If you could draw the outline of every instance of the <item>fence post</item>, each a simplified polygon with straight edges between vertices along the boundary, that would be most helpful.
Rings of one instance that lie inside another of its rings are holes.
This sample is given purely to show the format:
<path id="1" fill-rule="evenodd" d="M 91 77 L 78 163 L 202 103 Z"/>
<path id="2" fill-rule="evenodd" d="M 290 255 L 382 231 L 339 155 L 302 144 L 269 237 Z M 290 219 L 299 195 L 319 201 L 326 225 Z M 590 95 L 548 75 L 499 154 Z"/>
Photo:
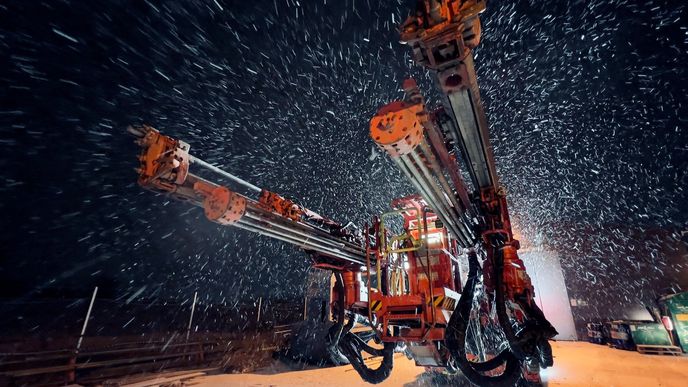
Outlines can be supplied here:
<path id="1" fill-rule="evenodd" d="M 98 289 L 97 285 L 94 289 L 87 312 L 85 318 L 79 338 L 75 349 L 74 356 L 70 359 L 69 364 L 74 366 L 68 372 L 68 381 L 73 384 L 76 380 L 76 369 L 77 357 L 85 334 L 92 310 L 97 293 Z"/>
<path id="2" fill-rule="evenodd" d="M 257 325 L 261 324 L 260 323 L 261 313 L 262 301 L 262 297 L 263 296 L 259 297 L 258 309 L 257 314 Z"/>
<path id="3" fill-rule="evenodd" d="M 307 318 L 307 308 L 308 294 L 306 291 L 306 293 L 304 296 L 304 302 L 303 317 L 304 322 Z"/>
<path id="4" fill-rule="evenodd" d="M 197 290 L 194 294 L 194 297 L 191 309 L 190 317 L 188 326 L 187 331 L 186 339 L 187 341 L 188 342 L 192 325 L 193 318 L 197 299 Z"/>

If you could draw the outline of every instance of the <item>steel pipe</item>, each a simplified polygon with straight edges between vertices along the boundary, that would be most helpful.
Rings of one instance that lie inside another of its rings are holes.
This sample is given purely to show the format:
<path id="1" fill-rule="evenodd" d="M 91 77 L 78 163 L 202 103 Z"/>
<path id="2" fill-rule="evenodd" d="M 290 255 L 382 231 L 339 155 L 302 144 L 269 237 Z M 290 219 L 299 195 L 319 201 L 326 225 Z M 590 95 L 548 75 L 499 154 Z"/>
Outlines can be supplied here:
<path id="1" fill-rule="evenodd" d="M 447 214 L 454 222 L 455 227 L 460 234 L 455 234 L 456 238 L 467 244 L 473 239 L 471 235 L 467 230 L 464 223 L 465 223 L 461 215 L 460 208 L 456 209 L 455 205 L 458 205 L 451 189 L 444 192 L 437 186 L 433 180 L 437 180 L 441 182 L 441 177 L 433 174 L 428 170 L 425 164 L 415 150 L 411 154 L 413 160 L 420 170 L 420 175 L 421 179 L 424 178 L 421 182 L 425 181 L 427 184 L 426 190 L 435 193 L 435 203 L 442 206 L 444 210 Z M 451 202 L 452 198 L 454 199 L 454 203 Z M 448 184 L 445 188 L 449 188 Z"/>
<path id="2" fill-rule="evenodd" d="M 263 225 L 257 223 L 251 219 L 242 219 L 233 226 L 253 232 L 266 235 L 278 240 L 280 240 L 292 244 L 304 249 L 308 248 L 324 254 L 340 258 L 354 263 L 364 265 L 363 257 L 358 257 L 344 251 L 329 248 L 308 240 L 311 238 L 302 238 L 298 236 L 277 230 L 267 228 Z"/>
<path id="3" fill-rule="evenodd" d="M 414 161 L 412 157 L 402 156 L 401 159 L 411 173 L 411 174 L 426 193 L 433 209 L 437 208 L 441 213 L 445 219 L 443 219 L 445 222 L 453 227 L 457 238 L 461 238 L 462 234 L 458 230 L 457 220 L 452 216 L 451 212 L 447 206 L 446 198 L 441 198 L 442 193 L 436 190 L 438 187 L 429 180 L 433 178 L 423 171 L 422 159 L 419 164 L 419 162 Z"/>
<path id="4" fill-rule="evenodd" d="M 197 164 L 224 177 L 228 178 L 244 187 L 256 192 L 261 193 L 262 189 L 244 180 L 221 169 L 194 156 L 189 155 L 191 163 Z"/>
<path id="5" fill-rule="evenodd" d="M 453 226 L 454 236 L 466 245 L 470 243 L 470 238 L 466 237 L 460 228 L 461 222 L 447 205 L 447 198 L 440 198 L 444 195 L 439 189 L 430 179 L 433 179 L 422 160 L 418 159 L 416 154 L 411 154 L 413 161 L 406 156 L 402 156 L 402 161 L 405 162 L 411 172 L 419 183 L 432 198 L 431 199 L 436 207 L 444 216 L 443 222 Z"/>
<path id="6" fill-rule="evenodd" d="M 420 153 L 429 161 L 436 178 L 444 190 L 461 222 L 457 223 L 469 241 L 474 239 L 473 232 L 465 225 L 466 219 L 466 213 L 458 201 L 445 176 L 437 160 L 425 140 L 414 150 L 414 153 L 420 150 Z"/>
<path id="7" fill-rule="evenodd" d="M 251 202 L 250 210 L 262 218 L 260 219 L 266 218 L 278 223 L 281 222 L 282 226 L 290 229 L 299 228 L 310 235 L 316 234 L 335 243 L 342 244 L 351 249 L 356 251 L 361 250 L 362 255 L 362 247 L 351 242 L 334 237 L 326 231 L 316 226 L 303 222 L 294 222 L 274 213 L 261 208 L 255 201 Z"/>
<path id="8" fill-rule="evenodd" d="M 404 160 L 400 158 L 393 158 L 400 170 L 405 174 L 407 178 L 426 201 L 434 211 L 436 211 L 437 216 L 442 220 L 450 232 L 461 242 L 467 247 L 468 243 L 462 239 L 462 235 L 458 231 L 453 223 L 440 206 L 435 203 L 434 196 L 429 194 L 412 173 L 410 169 L 413 166 L 408 166 Z"/>
<path id="9" fill-rule="evenodd" d="M 364 264 L 359 258 L 342 252 L 326 248 L 306 240 L 299 239 L 293 236 L 275 232 L 274 230 L 267 229 L 258 225 L 244 221 L 236 224 L 235 226 L 245 230 L 270 237 L 274 239 L 289 243 L 303 249 L 312 250 L 322 254 L 341 259 L 360 265 Z"/>
<path id="10" fill-rule="evenodd" d="M 309 239 L 312 239 L 325 245 L 329 245 L 331 248 L 340 249 L 352 254 L 361 254 L 362 259 L 364 252 L 362 251 L 357 251 L 349 248 L 340 241 L 329 240 L 316 235 L 308 234 L 292 226 L 296 226 L 299 224 L 294 222 L 290 225 L 280 224 L 276 222 L 265 219 L 255 215 L 248 211 L 245 216 L 256 221 L 262 222 L 285 231 L 293 233 Z"/>
<path id="11" fill-rule="evenodd" d="M 459 238 L 461 238 L 461 234 L 458 232 L 454 223 L 449 217 L 444 208 L 441 204 L 437 202 L 434 194 L 421 182 L 417 176 L 418 172 L 410 161 L 400 158 L 398 159 L 399 167 L 406 175 L 409 180 L 423 197 L 429 206 L 435 211 L 438 216 L 445 224 L 449 231 Z"/>

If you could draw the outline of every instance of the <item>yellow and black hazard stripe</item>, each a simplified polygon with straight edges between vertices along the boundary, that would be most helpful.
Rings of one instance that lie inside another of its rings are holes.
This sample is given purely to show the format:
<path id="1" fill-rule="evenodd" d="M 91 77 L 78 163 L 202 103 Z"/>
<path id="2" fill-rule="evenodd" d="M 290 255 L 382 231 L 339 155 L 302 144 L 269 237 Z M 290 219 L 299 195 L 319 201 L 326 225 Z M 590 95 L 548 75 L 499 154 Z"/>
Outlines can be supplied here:
<path id="1" fill-rule="evenodd" d="M 380 300 L 374 300 L 370 305 L 370 307 L 371 311 L 375 311 L 375 312 L 379 311 L 382 307 L 382 301 Z"/>
<path id="2" fill-rule="evenodd" d="M 427 304 L 429 306 L 433 306 L 437 307 L 442 303 L 445 298 L 445 296 L 443 295 L 436 295 L 438 296 L 434 296 L 432 299 L 428 299 Z"/>
<path id="3" fill-rule="evenodd" d="M 452 310 L 452 312 L 455 308 L 457 303 L 457 300 L 452 298 L 447 297 L 444 302 L 442 306 L 443 309 L 448 310 Z"/>

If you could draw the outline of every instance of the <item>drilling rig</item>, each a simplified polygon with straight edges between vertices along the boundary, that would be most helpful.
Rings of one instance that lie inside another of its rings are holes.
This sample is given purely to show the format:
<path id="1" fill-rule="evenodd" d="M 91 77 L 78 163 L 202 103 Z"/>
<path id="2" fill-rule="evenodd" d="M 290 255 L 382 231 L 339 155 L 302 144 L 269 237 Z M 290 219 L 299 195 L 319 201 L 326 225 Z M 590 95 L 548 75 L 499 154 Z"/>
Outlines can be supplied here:
<path id="1" fill-rule="evenodd" d="M 359 229 L 353 229 L 318 214 L 274 192 L 258 187 L 191 154 L 189 144 L 164 135 L 150 126 L 129 127 L 141 149 L 138 183 L 143 187 L 202 208 L 210 221 L 260 234 L 294 245 L 308 254 L 313 267 L 333 272 L 330 308 L 332 322 L 324 339 L 329 356 L 351 364 L 365 381 L 377 384 L 391 375 L 394 351 L 403 351 L 420 366 L 438 368 L 450 373 L 460 372 L 472 383 L 483 386 L 539 384 L 539 371 L 553 364 L 549 340 L 557 334 L 534 301 L 534 290 L 522 260 L 518 257 L 519 241 L 514 238 L 508 212 L 505 189 L 499 184 L 486 118 L 479 93 L 472 52 L 481 39 L 480 15 L 485 8 L 485 0 L 419 0 L 411 16 L 400 26 L 401 41 L 411 48 L 413 60 L 432 74 L 442 98 L 442 107 L 430 111 L 414 79 L 403 81 L 404 98 L 381 107 L 370 121 L 370 138 L 393 162 L 415 189 L 417 194 L 392 201 L 390 211 L 375 217 Z M 208 170 L 232 182 L 226 186 L 191 173 L 192 167 Z M 383 358 L 377 368 L 370 368 L 363 360 L 363 353 Z M 355 332 L 354 325 L 364 326 L 368 330 Z M 470 176 L 466 182 L 461 168 Z"/>

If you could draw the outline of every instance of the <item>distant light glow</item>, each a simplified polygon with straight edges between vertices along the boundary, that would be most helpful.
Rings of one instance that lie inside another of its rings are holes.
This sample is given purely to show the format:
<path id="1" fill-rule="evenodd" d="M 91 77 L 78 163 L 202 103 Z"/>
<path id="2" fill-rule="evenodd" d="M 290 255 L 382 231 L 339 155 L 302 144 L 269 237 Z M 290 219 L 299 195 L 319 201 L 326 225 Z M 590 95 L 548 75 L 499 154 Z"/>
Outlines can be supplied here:
<path id="1" fill-rule="evenodd" d="M 442 241 L 442 233 L 438 232 L 436 233 L 431 233 L 427 235 L 423 235 L 422 238 L 427 240 L 428 244 L 434 244 L 441 243 Z"/>

